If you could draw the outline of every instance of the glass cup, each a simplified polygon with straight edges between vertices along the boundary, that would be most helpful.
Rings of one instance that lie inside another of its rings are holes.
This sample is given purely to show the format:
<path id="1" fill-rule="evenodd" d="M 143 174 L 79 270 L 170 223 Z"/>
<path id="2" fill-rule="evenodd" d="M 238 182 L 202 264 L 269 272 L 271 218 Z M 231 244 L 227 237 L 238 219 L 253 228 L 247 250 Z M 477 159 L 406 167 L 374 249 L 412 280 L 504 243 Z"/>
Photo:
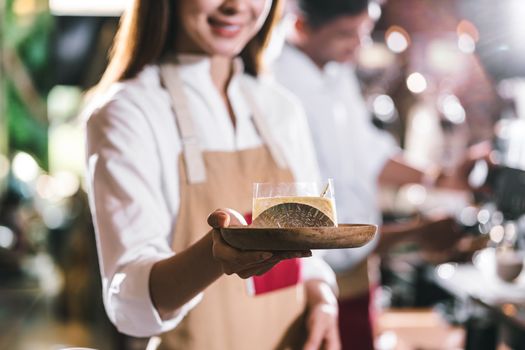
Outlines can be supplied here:
<path id="1" fill-rule="evenodd" d="M 328 217 L 335 226 L 337 226 L 337 218 L 333 182 L 331 178 L 324 182 L 304 182 L 282 183 L 254 183 L 253 190 L 253 202 L 252 217 L 254 222 L 260 214 L 268 209 L 278 205 L 287 203 L 307 205 L 316 209 Z M 278 227 L 286 227 L 287 223 L 283 218 L 283 222 L 278 223 Z"/>

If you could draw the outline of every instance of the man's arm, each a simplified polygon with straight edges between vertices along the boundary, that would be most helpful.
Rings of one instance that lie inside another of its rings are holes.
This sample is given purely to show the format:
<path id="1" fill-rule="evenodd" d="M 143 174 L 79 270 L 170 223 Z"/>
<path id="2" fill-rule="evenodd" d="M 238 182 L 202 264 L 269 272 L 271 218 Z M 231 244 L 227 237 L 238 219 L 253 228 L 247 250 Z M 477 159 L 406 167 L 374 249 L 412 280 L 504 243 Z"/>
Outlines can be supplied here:
<path id="1" fill-rule="evenodd" d="M 395 155 L 388 160 L 381 171 L 378 179 L 380 184 L 385 185 L 401 186 L 412 183 L 422 184 L 426 186 L 434 186 L 442 188 L 457 190 L 470 190 L 468 182 L 468 177 L 476 161 L 482 159 L 486 159 L 491 165 L 490 153 L 492 149 L 490 142 L 486 141 L 471 146 L 466 152 L 464 158 L 457 166 L 457 167 L 446 172 L 442 170 L 439 166 L 432 166 L 422 170 L 415 167 L 409 164 L 402 154 Z"/>
<path id="2" fill-rule="evenodd" d="M 406 184 L 413 183 L 422 183 L 424 180 L 425 174 L 426 173 L 408 164 L 402 155 L 397 155 L 390 158 L 386 163 L 381 171 L 378 179 L 380 184 L 385 185 L 401 186 Z"/>

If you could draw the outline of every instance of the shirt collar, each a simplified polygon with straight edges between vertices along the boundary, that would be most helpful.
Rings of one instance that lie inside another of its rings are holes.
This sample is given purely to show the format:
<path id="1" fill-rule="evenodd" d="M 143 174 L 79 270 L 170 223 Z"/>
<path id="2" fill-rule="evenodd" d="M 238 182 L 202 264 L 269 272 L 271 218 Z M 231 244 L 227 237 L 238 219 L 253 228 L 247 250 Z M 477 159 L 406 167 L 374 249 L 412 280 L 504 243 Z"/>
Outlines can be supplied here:
<path id="1" fill-rule="evenodd" d="M 203 80 L 211 82 L 210 69 L 211 60 L 209 56 L 204 54 L 185 54 L 179 54 L 169 55 L 163 60 L 166 62 L 170 62 L 174 63 L 178 66 L 183 82 L 196 88 Z M 244 65 L 242 59 L 236 56 L 233 60 L 233 66 L 232 77 L 230 83 L 235 80 L 244 73 Z"/>
<path id="2" fill-rule="evenodd" d="M 317 66 L 310 57 L 298 48 L 288 43 L 283 47 L 283 56 L 288 60 L 287 65 L 287 70 L 289 68 L 294 70 L 299 73 L 301 77 L 308 79 L 310 83 L 316 83 L 321 85 L 332 84 L 334 80 L 338 82 L 341 74 L 347 74 L 346 69 L 354 69 L 350 64 L 342 64 L 335 62 L 328 62 L 322 69 Z"/>
<path id="3" fill-rule="evenodd" d="M 283 47 L 282 56 L 286 62 L 286 68 L 296 72 L 303 78 L 311 83 L 323 84 L 323 72 L 306 54 L 296 47 L 288 43 Z"/>
<path id="4" fill-rule="evenodd" d="M 177 54 L 164 57 L 163 62 L 176 64 L 179 72 L 180 77 L 183 83 L 191 89 L 199 94 L 207 101 L 218 100 L 219 96 L 216 91 L 217 90 L 211 78 L 210 69 L 211 60 L 208 55 L 198 54 Z M 242 88 L 240 85 L 240 80 L 244 73 L 244 65 L 240 56 L 233 59 L 232 75 L 228 87 L 228 96 L 238 97 Z M 232 107 L 236 113 L 236 117 L 240 119 L 245 119 L 250 117 L 250 112 L 246 112 L 249 108 L 245 103 L 241 97 L 241 103 L 238 98 L 231 98 Z"/>

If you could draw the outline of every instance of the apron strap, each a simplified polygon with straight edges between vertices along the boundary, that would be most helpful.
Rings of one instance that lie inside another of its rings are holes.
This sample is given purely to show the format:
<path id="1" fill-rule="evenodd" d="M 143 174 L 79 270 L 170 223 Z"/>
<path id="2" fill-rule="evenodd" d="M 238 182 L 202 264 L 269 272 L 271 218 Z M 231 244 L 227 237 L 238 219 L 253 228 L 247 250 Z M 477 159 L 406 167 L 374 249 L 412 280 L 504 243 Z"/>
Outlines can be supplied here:
<path id="1" fill-rule="evenodd" d="M 167 89 L 171 97 L 171 105 L 176 118 L 177 125 L 180 131 L 182 141 L 183 155 L 188 183 L 193 184 L 202 183 L 206 181 L 206 169 L 202 150 L 197 137 L 191 117 L 191 113 L 183 90 L 183 84 L 175 65 L 171 64 L 160 64 L 160 70 L 162 83 Z"/>
<path id="2" fill-rule="evenodd" d="M 281 149 L 278 145 L 274 138 L 274 136 L 267 124 L 264 116 L 254 98 L 252 94 L 248 92 L 247 86 L 242 86 L 241 89 L 248 104 L 253 114 L 253 120 L 256 127 L 263 141 L 267 146 L 274 160 L 280 169 L 287 169 L 287 164 L 285 158 Z"/>
<path id="3" fill-rule="evenodd" d="M 201 183 L 206 181 L 206 170 L 204 161 L 203 152 L 197 138 L 192 120 L 191 115 L 183 89 L 183 83 L 177 68 L 174 64 L 160 64 L 161 82 L 166 88 L 171 96 L 171 101 L 173 112 L 176 117 L 177 124 L 181 134 L 182 140 L 183 154 L 187 177 L 190 184 L 194 184 Z M 241 89 L 248 104 L 253 113 L 253 121 L 264 143 L 268 148 L 274 160 L 280 169 L 287 169 L 287 164 L 282 151 L 276 142 L 257 103 L 246 87 L 242 85 Z"/>

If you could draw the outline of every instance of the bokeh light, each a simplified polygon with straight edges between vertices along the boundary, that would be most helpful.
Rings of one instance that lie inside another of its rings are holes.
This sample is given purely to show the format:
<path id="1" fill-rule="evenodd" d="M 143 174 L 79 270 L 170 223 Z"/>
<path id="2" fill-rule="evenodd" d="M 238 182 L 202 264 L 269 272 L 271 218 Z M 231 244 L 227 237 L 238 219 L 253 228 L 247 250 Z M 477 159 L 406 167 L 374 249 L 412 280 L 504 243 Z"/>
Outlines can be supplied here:
<path id="1" fill-rule="evenodd" d="M 426 79 L 421 73 L 415 72 L 411 74 L 407 77 L 406 83 L 408 88 L 412 93 L 419 94 L 423 92 L 427 89 L 428 85 Z"/>
<path id="2" fill-rule="evenodd" d="M 40 169 L 37 163 L 34 158 L 30 155 L 24 152 L 18 152 L 13 159 L 12 163 L 13 173 L 17 178 L 25 182 L 30 182 L 35 180 L 40 173 Z"/>
<path id="3" fill-rule="evenodd" d="M 507 222 L 504 227 L 505 237 L 510 241 L 515 241 L 517 237 L 517 230 L 516 225 L 512 222 Z"/>
<path id="4" fill-rule="evenodd" d="M 446 264 L 442 264 L 437 267 L 436 268 L 436 272 L 439 277 L 446 280 L 452 278 L 455 273 L 456 269 L 456 264 L 452 263 L 444 263 Z"/>
<path id="5" fill-rule="evenodd" d="M 0 247 L 6 249 L 10 249 L 15 245 L 16 241 L 16 237 L 11 229 L 5 226 L 0 226 Z"/>
<path id="6" fill-rule="evenodd" d="M 501 308 L 504 314 L 511 317 L 515 317 L 518 313 L 518 310 L 515 305 L 508 303 L 504 303 Z"/>
<path id="7" fill-rule="evenodd" d="M 36 182 L 36 193 L 43 199 L 49 200 L 49 199 L 53 198 L 54 194 L 54 179 L 50 176 L 46 174 L 41 174 L 38 178 Z"/>
<path id="8" fill-rule="evenodd" d="M 16 15 L 21 17 L 31 15 L 35 13 L 40 8 L 42 8 L 41 2 L 37 2 L 36 0 L 15 0 L 13 3 L 13 11 Z"/>
<path id="9" fill-rule="evenodd" d="M 390 50 L 384 44 L 375 42 L 370 45 L 364 46 L 358 51 L 357 59 L 359 66 L 365 69 L 375 70 L 380 69 L 384 69 L 395 64 L 396 58 L 394 53 Z"/>
<path id="10" fill-rule="evenodd" d="M 487 224 L 490 220 L 490 214 L 489 210 L 485 209 L 483 209 L 479 211 L 477 217 L 479 223 L 483 224 Z"/>
<path id="11" fill-rule="evenodd" d="M 406 192 L 407 198 L 408 201 L 412 204 L 416 206 L 420 206 L 421 205 L 426 201 L 427 195 L 427 191 L 425 187 L 419 184 L 413 184 L 408 187 Z"/>
<path id="12" fill-rule="evenodd" d="M 455 124 L 460 124 L 465 122 L 466 117 L 466 113 L 458 98 L 454 95 L 449 94 L 447 95 L 441 96 L 438 103 L 440 111 L 441 111 L 446 119 L 451 122 Z"/>
<path id="13" fill-rule="evenodd" d="M 44 224 L 50 229 L 57 229 L 61 227 L 65 222 L 67 218 L 67 214 L 66 209 L 60 206 L 55 206 L 51 205 L 45 207 L 42 213 Z"/>
<path id="14" fill-rule="evenodd" d="M 404 51 L 409 47 L 410 41 L 410 37 L 408 33 L 402 28 L 398 26 L 391 26 L 387 31 L 385 35 L 385 41 L 389 49 L 395 53 L 400 53 Z"/>
<path id="15" fill-rule="evenodd" d="M 395 113 L 396 111 L 393 99 L 387 95 L 382 94 L 376 96 L 373 101 L 373 110 L 378 119 L 384 122 L 391 122 L 395 117 Z"/>
<path id="16" fill-rule="evenodd" d="M 381 7 L 377 2 L 373 1 L 371 1 L 368 6 L 368 13 L 371 19 L 375 21 L 379 20 L 380 16 L 381 18 L 382 11 Z"/>
<path id="17" fill-rule="evenodd" d="M 465 226 L 475 226 L 477 223 L 477 210 L 475 207 L 469 206 L 463 209 L 460 214 L 460 222 Z"/>
<path id="18" fill-rule="evenodd" d="M 463 53 L 470 54 L 475 52 L 476 48 L 476 44 L 474 39 L 468 34 L 464 33 L 465 34 L 461 34 L 458 38 L 458 47 Z"/>
<path id="19" fill-rule="evenodd" d="M 45 174 L 39 176 L 36 183 L 36 190 L 38 195 L 43 199 L 51 201 L 58 201 L 65 198 L 73 196 L 80 188 L 80 181 L 77 175 L 68 171 L 60 171 L 52 176 Z"/>
<path id="20" fill-rule="evenodd" d="M 490 230 L 490 231 L 489 235 L 491 240 L 496 243 L 500 243 L 503 240 L 505 232 L 503 226 L 499 225 L 495 226 Z"/>

